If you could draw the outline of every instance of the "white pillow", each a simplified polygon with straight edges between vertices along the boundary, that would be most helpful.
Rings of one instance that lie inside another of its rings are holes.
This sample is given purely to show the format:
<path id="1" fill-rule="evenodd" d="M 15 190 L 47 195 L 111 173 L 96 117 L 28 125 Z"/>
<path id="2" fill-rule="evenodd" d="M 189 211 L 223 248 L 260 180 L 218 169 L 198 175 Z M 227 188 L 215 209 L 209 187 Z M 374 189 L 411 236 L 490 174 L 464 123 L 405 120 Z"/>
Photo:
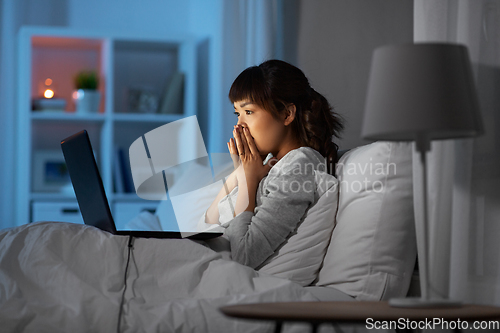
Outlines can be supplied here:
<path id="1" fill-rule="evenodd" d="M 262 264 L 258 270 L 265 273 L 290 280 L 303 286 L 309 285 L 317 278 L 319 270 L 323 261 L 335 224 L 335 215 L 337 211 L 338 197 L 338 182 L 335 177 L 326 173 L 315 170 L 315 181 L 317 188 L 315 195 L 315 202 L 307 211 L 305 217 L 293 235 L 269 258 Z"/>
<path id="2" fill-rule="evenodd" d="M 413 206 L 412 169 L 412 147 L 410 143 L 375 142 L 349 151 L 340 159 L 336 169 L 339 182 L 339 206 L 336 218 L 336 224 L 316 285 L 333 287 L 361 300 L 378 300 L 406 296 L 414 267 L 416 256 L 416 242 Z"/>

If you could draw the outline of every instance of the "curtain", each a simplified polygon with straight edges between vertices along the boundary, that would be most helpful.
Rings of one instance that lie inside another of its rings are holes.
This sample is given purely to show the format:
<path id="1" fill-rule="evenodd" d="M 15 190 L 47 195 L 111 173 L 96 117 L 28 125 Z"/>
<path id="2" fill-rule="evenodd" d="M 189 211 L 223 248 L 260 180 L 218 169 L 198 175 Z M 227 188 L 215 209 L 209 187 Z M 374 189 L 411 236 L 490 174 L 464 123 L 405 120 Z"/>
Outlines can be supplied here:
<path id="1" fill-rule="evenodd" d="M 282 4 L 280 0 L 223 0 L 222 45 L 222 71 L 221 84 L 223 97 L 220 110 L 215 110 L 214 115 L 210 120 L 210 152 L 227 152 L 226 143 L 232 135 L 233 126 L 236 122 L 236 118 L 233 114 L 232 107 L 229 102 L 227 96 L 232 83 L 240 72 L 250 66 L 257 65 L 266 60 L 277 57 L 277 47 L 282 44 L 277 41 L 283 39 L 279 36 L 281 23 L 279 22 Z"/>
<path id="2" fill-rule="evenodd" d="M 414 0 L 414 42 L 448 42 L 464 44 L 468 47 L 475 77 L 485 131 L 483 136 L 472 139 L 434 141 L 428 156 L 429 190 L 429 203 L 430 286 L 429 291 L 431 296 L 443 296 L 469 303 L 500 305 L 500 30 L 500 2 L 496 0 Z M 419 156 L 414 152 L 414 179 L 415 199 L 421 196 Z M 419 212 L 420 203 L 416 199 L 415 206 Z M 417 222 L 423 217 L 416 213 Z"/>

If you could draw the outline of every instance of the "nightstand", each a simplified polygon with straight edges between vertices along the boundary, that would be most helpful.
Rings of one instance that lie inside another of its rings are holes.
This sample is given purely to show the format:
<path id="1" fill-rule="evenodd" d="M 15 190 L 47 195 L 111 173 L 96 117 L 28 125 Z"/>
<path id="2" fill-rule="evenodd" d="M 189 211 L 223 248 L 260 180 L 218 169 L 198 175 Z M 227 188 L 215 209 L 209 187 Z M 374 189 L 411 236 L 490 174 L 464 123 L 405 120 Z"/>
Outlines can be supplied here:
<path id="1" fill-rule="evenodd" d="M 459 307 L 451 308 L 437 308 L 423 309 L 390 307 L 386 301 L 377 302 L 373 301 L 345 301 L 341 302 L 299 302 L 265 303 L 246 304 L 226 306 L 219 309 L 226 315 L 235 318 L 261 320 L 271 320 L 276 322 L 275 332 L 281 332 L 283 322 L 307 322 L 312 324 L 312 332 L 316 332 L 319 325 L 323 323 L 352 324 L 363 324 L 368 328 L 386 328 L 385 325 L 394 325 L 389 328 L 401 331 L 419 328 L 428 328 L 437 327 L 437 320 L 441 323 L 447 322 L 448 327 L 459 333 L 461 329 L 472 328 L 476 323 L 494 325 L 489 327 L 500 329 L 500 307 L 465 304 Z"/>

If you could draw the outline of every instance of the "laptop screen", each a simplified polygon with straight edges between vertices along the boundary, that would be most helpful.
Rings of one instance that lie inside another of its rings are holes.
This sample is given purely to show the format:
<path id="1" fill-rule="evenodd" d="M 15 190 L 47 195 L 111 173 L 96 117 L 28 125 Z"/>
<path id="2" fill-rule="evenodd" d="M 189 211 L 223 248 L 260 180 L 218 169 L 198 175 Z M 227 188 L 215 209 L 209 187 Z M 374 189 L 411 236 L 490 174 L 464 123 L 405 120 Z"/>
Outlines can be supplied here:
<path id="1" fill-rule="evenodd" d="M 61 146 L 80 209 L 85 224 L 91 225 L 103 230 L 116 234 L 116 228 L 111 213 L 100 174 L 95 160 L 92 147 L 86 129 L 65 139 L 61 142 Z"/>

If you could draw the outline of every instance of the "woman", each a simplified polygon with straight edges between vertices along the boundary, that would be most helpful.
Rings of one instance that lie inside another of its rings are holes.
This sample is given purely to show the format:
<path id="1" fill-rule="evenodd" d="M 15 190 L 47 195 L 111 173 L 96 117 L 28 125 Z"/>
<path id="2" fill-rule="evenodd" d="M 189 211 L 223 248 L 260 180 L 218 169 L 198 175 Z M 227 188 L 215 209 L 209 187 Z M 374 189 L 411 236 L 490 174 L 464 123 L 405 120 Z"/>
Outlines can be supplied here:
<path id="1" fill-rule="evenodd" d="M 230 240 L 232 259 L 253 268 L 257 268 L 287 240 L 300 223 L 310 205 L 314 202 L 314 171 L 326 171 L 333 175 L 338 146 L 332 142 L 332 136 L 339 137 L 339 133 L 343 127 L 340 117 L 334 112 L 326 99 L 312 88 L 301 70 L 285 62 L 277 60 L 271 60 L 245 70 L 236 78 L 229 92 L 229 97 L 239 121 L 234 127 L 233 136 L 228 143 L 228 148 L 232 156 L 240 158 L 235 164 L 236 169 L 228 178 L 225 184 L 205 214 L 205 224 L 221 224 L 225 229 L 224 236 Z M 222 215 L 223 203 L 231 207 L 232 214 L 228 217 Z M 262 159 L 270 153 L 274 157 L 264 164 Z"/>

